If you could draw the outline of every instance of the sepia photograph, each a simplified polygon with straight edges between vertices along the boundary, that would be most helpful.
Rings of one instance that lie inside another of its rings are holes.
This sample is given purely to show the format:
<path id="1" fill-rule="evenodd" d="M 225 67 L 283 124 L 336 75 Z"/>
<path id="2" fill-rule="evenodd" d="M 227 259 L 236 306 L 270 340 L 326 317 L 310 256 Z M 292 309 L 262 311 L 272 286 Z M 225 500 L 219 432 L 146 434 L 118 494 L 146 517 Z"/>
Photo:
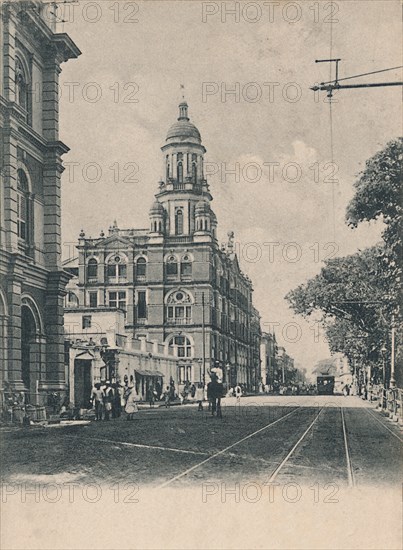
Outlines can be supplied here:
<path id="1" fill-rule="evenodd" d="M 6 550 L 393 550 L 402 548 L 403 396 L 402 266 L 403 252 L 402 4 L 400 0 L 214 0 L 0 0 L 0 548 Z"/>

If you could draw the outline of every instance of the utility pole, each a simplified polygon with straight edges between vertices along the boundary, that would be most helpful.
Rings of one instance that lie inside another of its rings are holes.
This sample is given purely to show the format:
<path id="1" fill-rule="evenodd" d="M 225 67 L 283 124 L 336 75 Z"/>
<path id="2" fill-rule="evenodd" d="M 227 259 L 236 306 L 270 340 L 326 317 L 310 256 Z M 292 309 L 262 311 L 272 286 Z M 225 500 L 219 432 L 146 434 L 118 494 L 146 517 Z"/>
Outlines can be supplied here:
<path id="1" fill-rule="evenodd" d="M 374 74 L 402 68 L 402 66 L 394 67 L 351 76 L 346 77 L 339 79 L 339 66 L 340 58 L 333 58 L 331 59 L 321 59 L 315 60 L 315 63 L 335 63 L 335 80 L 321 83 L 310 88 L 313 92 L 320 91 L 327 91 L 327 97 L 332 98 L 334 90 L 348 89 L 367 88 L 391 86 L 403 86 L 403 81 L 374 83 L 352 84 L 340 84 L 340 82 L 351 79 Z"/>
<path id="2" fill-rule="evenodd" d="M 202 292 L 202 359 L 203 379 L 203 389 L 205 385 L 205 309 L 204 292 Z"/>

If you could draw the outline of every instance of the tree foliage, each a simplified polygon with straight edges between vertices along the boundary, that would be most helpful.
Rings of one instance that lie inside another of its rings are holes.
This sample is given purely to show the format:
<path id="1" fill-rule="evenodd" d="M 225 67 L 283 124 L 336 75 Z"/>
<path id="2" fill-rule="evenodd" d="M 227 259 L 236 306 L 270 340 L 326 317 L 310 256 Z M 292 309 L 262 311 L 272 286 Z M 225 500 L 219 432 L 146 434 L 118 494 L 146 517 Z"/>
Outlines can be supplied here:
<path id="1" fill-rule="evenodd" d="M 402 273 L 402 262 L 403 212 L 403 181 L 402 176 L 403 138 L 399 138 L 392 141 L 381 151 L 376 154 L 366 162 L 366 167 L 355 184 L 356 193 L 347 208 L 346 215 L 346 221 L 352 227 L 356 227 L 360 222 L 381 219 L 386 224 L 382 236 L 385 244 L 382 254 L 391 281 L 390 290 L 393 294 L 393 298 L 397 307 Z"/>
<path id="2" fill-rule="evenodd" d="M 361 222 L 381 219 L 385 225 L 382 235 L 383 243 L 346 257 L 332 259 L 325 262 L 320 274 L 288 293 L 286 297 L 294 311 L 306 318 L 315 313 L 321 312 L 321 319 L 331 351 L 344 353 L 351 362 L 358 357 L 363 363 L 377 364 L 381 362 L 380 350 L 384 343 L 390 351 L 390 333 L 392 313 L 397 326 L 400 316 L 399 302 L 401 285 L 402 245 L 403 225 L 402 205 L 403 191 L 401 169 L 403 154 L 403 137 L 392 141 L 381 151 L 368 160 L 365 168 L 354 185 L 356 192 L 346 211 L 346 223 L 354 228 Z M 401 341 L 401 334 L 398 330 L 397 341 Z"/>
<path id="3" fill-rule="evenodd" d="M 388 339 L 388 328 L 384 298 L 389 293 L 388 280 L 383 271 L 382 250 L 381 244 L 346 257 L 327 260 L 318 275 L 287 294 L 286 298 L 295 312 L 307 318 L 314 313 L 321 312 L 321 319 L 331 351 L 344 353 L 350 360 L 359 357 L 364 361 L 374 363 L 379 361 L 380 345 Z"/>

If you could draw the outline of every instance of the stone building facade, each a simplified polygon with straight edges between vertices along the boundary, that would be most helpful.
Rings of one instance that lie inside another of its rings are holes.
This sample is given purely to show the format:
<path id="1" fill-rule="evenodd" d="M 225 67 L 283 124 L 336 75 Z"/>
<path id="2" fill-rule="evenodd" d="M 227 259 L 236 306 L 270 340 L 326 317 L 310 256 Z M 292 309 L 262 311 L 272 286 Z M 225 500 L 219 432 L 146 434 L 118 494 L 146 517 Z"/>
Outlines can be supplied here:
<path id="1" fill-rule="evenodd" d="M 104 307 L 87 308 L 70 308 L 65 313 L 65 329 L 66 341 L 65 345 L 66 377 L 69 382 L 69 400 L 76 406 L 83 408 L 89 407 L 89 401 L 93 385 L 98 382 L 103 384 L 108 381 L 126 386 L 135 386 L 140 399 L 146 399 L 150 386 L 160 390 L 159 394 L 172 380 L 177 391 L 181 389 L 178 380 L 177 358 L 172 348 L 165 344 L 129 337 L 125 331 L 125 312 L 120 309 Z"/>
<path id="2" fill-rule="evenodd" d="M 261 371 L 262 383 L 273 387 L 274 382 L 276 379 L 277 365 L 276 360 L 278 349 L 275 333 L 269 332 L 263 332 L 261 338 Z"/>
<path id="3" fill-rule="evenodd" d="M 187 103 L 183 100 L 179 107 L 179 117 L 168 131 L 162 150 L 163 179 L 160 183 L 149 213 L 150 227 L 145 229 L 120 229 L 115 221 L 106 236 L 102 231 L 98 238 L 87 238 L 82 230 L 78 242 L 78 256 L 66 262 L 64 266 L 74 277 L 69 283 L 66 307 L 114 307 L 126 310 L 126 331 L 133 336 L 166 344 L 174 349 L 179 361 L 179 381 L 204 381 L 210 368 L 219 366 L 223 370 L 224 382 L 229 384 L 244 383 L 252 390 L 260 377 L 260 317 L 252 303 L 253 283 L 241 270 L 234 249 L 234 232 L 228 232 L 228 242 L 220 246 L 217 239 L 217 219 L 211 207 L 212 197 L 203 170 L 205 149 L 198 129 L 190 122 Z"/>
<path id="4" fill-rule="evenodd" d="M 38 1 L 4 2 L 0 8 L 0 39 L 2 55 L 0 67 L 0 110 L 1 132 L 0 176 L 0 339 L 1 373 L 0 385 L 2 392 L 25 392 L 28 400 L 33 404 L 43 404 L 49 392 L 66 390 L 63 354 L 64 339 L 63 328 L 63 303 L 65 288 L 70 276 L 62 269 L 60 233 L 60 179 L 63 168 L 61 156 L 69 150 L 59 139 L 58 110 L 58 81 L 62 63 L 80 55 L 80 51 L 68 35 L 55 33 L 50 18 L 49 5 Z"/>

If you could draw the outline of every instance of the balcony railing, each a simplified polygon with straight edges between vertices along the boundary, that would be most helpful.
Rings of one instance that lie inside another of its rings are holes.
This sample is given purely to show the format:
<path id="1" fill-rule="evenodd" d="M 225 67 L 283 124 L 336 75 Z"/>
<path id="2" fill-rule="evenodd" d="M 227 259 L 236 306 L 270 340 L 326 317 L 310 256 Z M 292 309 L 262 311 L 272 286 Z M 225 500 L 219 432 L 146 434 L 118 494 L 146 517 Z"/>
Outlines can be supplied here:
<path id="1" fill-rule="evenodd" d="M 192 319 L 190 318 L 179 318 L 173 319 L 175 318 L 170 318 L 166 320 L 166 323 L 169 325 L 188 325 L 192 324 Z"/>

